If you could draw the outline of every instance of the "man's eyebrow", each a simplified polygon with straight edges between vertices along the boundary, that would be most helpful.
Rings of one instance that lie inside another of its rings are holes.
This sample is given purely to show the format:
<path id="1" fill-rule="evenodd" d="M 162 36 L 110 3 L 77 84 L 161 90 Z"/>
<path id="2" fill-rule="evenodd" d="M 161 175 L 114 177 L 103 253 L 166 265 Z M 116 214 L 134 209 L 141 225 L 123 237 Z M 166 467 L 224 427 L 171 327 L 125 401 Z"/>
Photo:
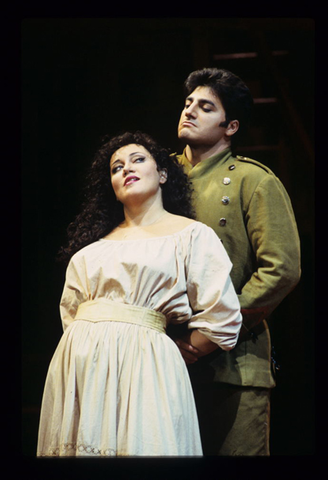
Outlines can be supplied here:
<path id="1" fill-rule="evenodd" d="M 209 104 L 213 106 L 214 107 L 216 107 L 215 103 L 208 99 L 203 98 L 199 98 L 198 101 L 198 103 L 203 104 Z M 194 99 L 194 97 L 190 96 L 185 99 L 188 100 L 193 101 Z"/>

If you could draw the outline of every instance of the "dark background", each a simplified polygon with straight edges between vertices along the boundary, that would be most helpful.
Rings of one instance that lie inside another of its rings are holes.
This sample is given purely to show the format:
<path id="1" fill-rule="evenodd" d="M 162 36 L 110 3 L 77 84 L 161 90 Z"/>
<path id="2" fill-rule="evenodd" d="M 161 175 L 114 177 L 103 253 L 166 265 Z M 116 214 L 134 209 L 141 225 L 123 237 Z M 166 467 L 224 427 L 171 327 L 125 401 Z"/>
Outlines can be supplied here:
<path id="1" fill-rule="evenodd" d="M 270 167 L 286 186 L 293 204 L 302 244 L 302 279 L 296 288 L 275 311 L 270 320 L 273 342 L 281 368 L 277 375 L 277 385 L 272 394 L 271 455 L 311 455 L 315 454 L 314 369 L 314 119 L 314 21 L 306 18 L 235 18 L 229 19 L 189 18 L 158 18 L 44 19 L 22 20 L 21 38 L 22 108 L 22 188 L 23 233 L 22 256 L 22 453 L 27 456 L 35 456 L 40 405 L 48 365 L 62 333 L 58 307 L 64 281 L 65 267 L 55 262 L 56 252 L 66 240 L 66 227 L 78 212 L 83 176 L 104 134 L 114 135 L 123 130 L 139 129 L 150 134 L 173 151 L 181 152 L 183 146 L 179 144 L 176 133 L 179 116 L 184 103 L 182 83 L 191 71 L 208 66 L 226 68 L 241 76 L 250 88 L 255 99 L 253 126 L 239 153 L 257 159 Z"/>

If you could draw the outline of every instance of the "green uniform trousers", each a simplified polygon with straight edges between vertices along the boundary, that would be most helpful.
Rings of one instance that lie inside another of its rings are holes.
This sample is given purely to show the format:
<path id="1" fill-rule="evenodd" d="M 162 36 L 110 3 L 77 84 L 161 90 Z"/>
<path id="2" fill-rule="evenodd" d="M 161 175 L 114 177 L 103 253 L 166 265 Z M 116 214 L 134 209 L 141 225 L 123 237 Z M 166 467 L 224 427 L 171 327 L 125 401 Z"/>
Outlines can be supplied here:
<path id="1" fill-rule="evenodd" d="M 220 383 L 202 384 L 193 387 L 198 414 L 204 455 L 229 456 L 269 456 L 270 412 L 270 397 L 271 389 L 263 388 L 237 386 Z"/>

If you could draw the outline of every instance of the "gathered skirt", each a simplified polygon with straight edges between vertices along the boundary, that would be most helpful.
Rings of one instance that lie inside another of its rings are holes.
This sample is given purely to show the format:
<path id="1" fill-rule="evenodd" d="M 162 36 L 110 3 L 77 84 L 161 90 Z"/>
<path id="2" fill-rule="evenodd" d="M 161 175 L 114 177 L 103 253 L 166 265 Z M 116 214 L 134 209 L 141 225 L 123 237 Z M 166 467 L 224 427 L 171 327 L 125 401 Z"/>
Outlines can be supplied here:
<path id="1" fill-rule="evenodd" d="M 87 456 L 91 457 L 124 456 L 193 456 L 202 455 L 202 451 L 195 403 L 186 365 L 176 345 L 165 333 L 165 318 L 162 314 L 145 308 L 118 304 L 104 300 L 81 303 L 75 319 L 65 331 L 52 358 L 45 383 L 41 409 L 37 452 L 37 456 Z"/>

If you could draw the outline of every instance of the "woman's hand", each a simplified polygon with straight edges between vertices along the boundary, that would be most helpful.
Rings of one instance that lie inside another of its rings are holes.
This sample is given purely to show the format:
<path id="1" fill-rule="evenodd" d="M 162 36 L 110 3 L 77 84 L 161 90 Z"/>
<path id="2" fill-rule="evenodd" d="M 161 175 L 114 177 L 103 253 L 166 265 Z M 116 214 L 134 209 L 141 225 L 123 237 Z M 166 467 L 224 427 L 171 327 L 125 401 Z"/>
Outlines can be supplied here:
<path id="1" fill-rule="evenodd" d="M 195 363 L 198 360 L 199 350 L 191 345 L 191 344 L 181 339 L 174 339 L 174 340 L 177 345 L 184 360 L 187 365 Z"/>
<path id="2" fill-rule="evenodd" d="M 213 352 L 219 348 L 218 345 L 213 342 L 206 337 L 196 329 L 190 330 L 181 338 L 173 339 L 177 345 L 184 360 L 187 365 L 195 363 L 199 358 Z"/>

